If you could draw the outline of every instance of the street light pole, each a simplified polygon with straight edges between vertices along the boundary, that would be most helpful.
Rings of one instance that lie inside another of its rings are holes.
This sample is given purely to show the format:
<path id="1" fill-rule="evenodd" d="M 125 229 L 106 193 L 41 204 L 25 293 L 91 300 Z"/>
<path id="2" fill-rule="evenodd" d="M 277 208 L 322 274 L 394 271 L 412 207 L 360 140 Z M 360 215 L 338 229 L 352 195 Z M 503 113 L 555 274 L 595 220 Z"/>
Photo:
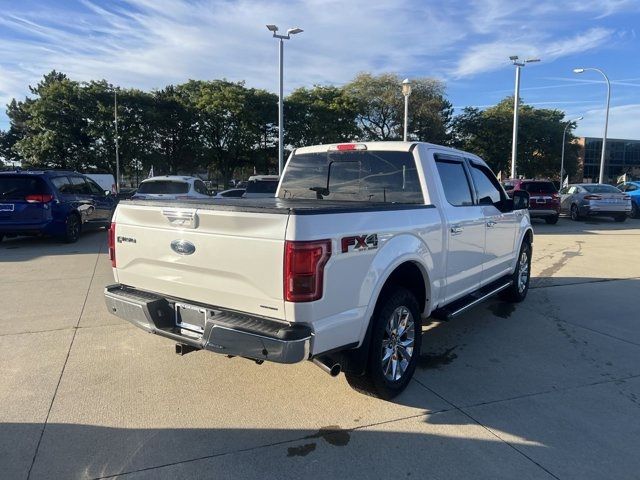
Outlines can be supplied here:
<path id="1" fill-rule="evenodd" d="M 517 56 L 510 56 L 509 58 L 516 67 L 515 78 L 514 109 L 513 131 L 512 140 L 511 176 L 511 178 L 516 178 L 517 173 L 516 169 L 517 147 L 518 132 L 519 102 L 521 68 L 525 66 L 528 63 L 537 62 L 541 59 L 529 59 L 522 61 L 518 61 L 519 57 Z"/>
<path id="2" fill-rule="evenodd" d="M 281 175 L 284 167 L 284 123 L 283 100 L 283 59 L 284 53 L 283 40 L 287 40 L 291 38 L 291 35 L 297 34 L 303 32 L 303 30 L 297 27 L 288 29 L 286 35 L 278 35 L 278 26 L 271 24 L 267 25 L 267 29 L 273 33 L 273 37 L 279 40 L 279 90 L 278 113 L 278 169 L 279 175 Z"/>
<path id="3" fill-rule="evenodd" d="M 581 116 L 569 121 L 568 121 L 564 129 L 562 143 L 561 165 L 560 172 L 560 188 L 562 188 L 563 184 L 564 159 L 565 153 L 565 142 L 567 129 L 576 122 L 584 118 Z"/>
<path id="4" fill-rule="evenodd" d="M 607 99 L 606 106 L 605 123 L 603 136 L 601 157 L 599 179 L 599 183 L 604 183 L 605 158 L 608 124 L 609 113 L 610 103 L 610 82 L 608 77 L 603 71 L 598 68 L 591 67 L 589 68 L 577 68 L 573 69 L 573 73 L 580 74 L 586 71 L 596 71 L 600 73 L 604 78 L 607 84 Z"/>
<path id="5" fill-rule="evenodd" d="M 120 190 L 120 171 L 119 154 L 118 131 L 118 126 L 117 103 L 117 88 L 114 92 L 114 114 L 115 136 L 115 145 L 116 167 L 116 194 L 119 194 Z"/>
<path id="6" fill-rule="evenodd" d="M 407 142 L 408 134 L 408 103 L 409 97 L 411 93 L 411 84 L 408 78 L 405 78 L 402 83 L 402 93 L 404 97 L 404 128 L 403 141 Z"/>

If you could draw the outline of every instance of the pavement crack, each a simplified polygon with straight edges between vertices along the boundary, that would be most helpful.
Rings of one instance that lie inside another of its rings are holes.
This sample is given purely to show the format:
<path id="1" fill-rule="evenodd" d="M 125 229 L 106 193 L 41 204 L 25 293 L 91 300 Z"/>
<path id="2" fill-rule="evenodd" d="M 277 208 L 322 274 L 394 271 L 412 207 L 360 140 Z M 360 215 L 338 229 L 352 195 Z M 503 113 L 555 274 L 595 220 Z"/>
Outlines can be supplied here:
<path id="1" fill-rule="evenodd" d="M 90 282 L 87 289 L 81 310 L 78 316 L 76 324 L 73 328 L 73 333 L 61 371 L 45 418 L 28 472 L 27 476 L 27 480 L 31 478 L 32 471 L 35 464 L 40 447 L 49 419 L 58 391 L 63 376 L 67 365 L 71 350 L 73 346 L 77 333 L 79 324 L 83 314 L 95 276 L 95 274 L 102 249 L 102 243 L 101 243 L 97 253 Z"/>

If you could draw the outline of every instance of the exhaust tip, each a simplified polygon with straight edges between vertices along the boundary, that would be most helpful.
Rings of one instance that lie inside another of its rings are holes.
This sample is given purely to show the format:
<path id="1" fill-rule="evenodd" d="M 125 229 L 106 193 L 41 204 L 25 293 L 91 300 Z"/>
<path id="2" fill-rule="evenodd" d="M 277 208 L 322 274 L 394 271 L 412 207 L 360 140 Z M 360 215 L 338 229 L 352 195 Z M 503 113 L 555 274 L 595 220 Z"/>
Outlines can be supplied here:
<path id="1" fill-rule="evenodd" d="M 340 364 L 336 364 L 332 366 L 329 371 L 330 376 L 334 377 L 338 376 L 341 372 L 341 366 Z"/>
<path id="2" fill-rule="evenodd" d="M 317 357 L 312 359 L 312 362 L 320 368 L 331 376 L 334 377 L 338 376 L 341 372 L 341 366 L 339 363 L 335 363 L 329 359 L 325 357 Z"/>

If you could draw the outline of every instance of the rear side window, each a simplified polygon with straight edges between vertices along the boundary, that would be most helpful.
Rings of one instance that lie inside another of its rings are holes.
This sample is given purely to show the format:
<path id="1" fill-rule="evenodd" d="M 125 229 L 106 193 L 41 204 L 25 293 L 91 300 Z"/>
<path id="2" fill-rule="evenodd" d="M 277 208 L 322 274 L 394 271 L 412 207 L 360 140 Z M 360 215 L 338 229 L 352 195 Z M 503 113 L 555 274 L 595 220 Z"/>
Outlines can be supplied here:
<path id="1" fill-rule="evenodd" d="M 51 179 L 53 184 L 60 194 L 72 194 L 73 192 L 72 184 L 67 176 L 63 176 L 59 177 L 55 177 Z"/>
<path id="2" fill-rule="evenodd" d="M 189 184 L 185 182 L 165 180 L 155 180 L 153 181 L 143 182 L 138 189 L 138 193 L 149 194 L 186 194 L 189 190 Z"/>
<path id="3" fill-rule="evenodd" d="M 11 200 L 24 200 L 25 195 L 49 193 L 46 184 L 41 178 L 32 176 L 21 175 L 0 175 L 0 201 Z"/>
<path id="4" fill-rule="evenodd" d="M 246 193 L 254 193 L 271 194 L 275 195 L 276 189 L 277 191 L 278 181 L 276 180 L 249 180 L 246 190 Z"/>
<path id="5" fill-rule="evenodd" d="M 72 176 L 68 178 L 70 178 L 72 186 L 72 192 L 79 195 L 91 195 L 92 192 L 89 186 L 83 177 L 76 176 Z"/>
<path id="6" fill-rule="evenodd" d="M 437 159 L 436 163 L 439 174 L 447 201 L 453 206 L 472 206 L 473 202 L 469 182 L 462 161 L 454 161 Z"/>
<path id="7" fill-rule="evenodd" d="M 331 151 L 315 153 L 294 155 L 289 162 L 280 186 L 279 194 L 280 198 L 294 198 L 364 202 L 388 202 L 408 204 L 423 204 L 424 200 L 413 154 L 409 152 L 385 151 Z"/>
<path id="8" fill-rule="evenodd" d="M 523 182 L 520 187 L 521 189 L 530 193 L 535 193 L 552 194 L 557 193 L 557 189 L 552 182 Z"/>
<path id="9" fill-rule="evenodd" d="M 226 192 L 221 193 L 221 197 L 222 196 L 226 198 L 236 198 L 243 197 L 241 196 L 245 193 L 245 189 L 238 189 L 236 190 L 230 190 Z"/>

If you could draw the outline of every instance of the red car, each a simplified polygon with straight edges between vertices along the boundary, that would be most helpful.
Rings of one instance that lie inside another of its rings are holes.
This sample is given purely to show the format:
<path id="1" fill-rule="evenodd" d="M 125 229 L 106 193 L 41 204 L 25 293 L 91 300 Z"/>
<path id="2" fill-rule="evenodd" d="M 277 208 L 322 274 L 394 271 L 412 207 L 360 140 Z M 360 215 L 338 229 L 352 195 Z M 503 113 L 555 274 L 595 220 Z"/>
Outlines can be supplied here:
<path id="1" fill-rule="evenodd" d="M 545 180 L 511 179 L 501 182 L 507 193 L 510 197 L 515 190 L 523 190 L 528 192 L 530 196 L 529 212 L 531 218 L 543 218 L 549 224 L 556 224 L 558 220 L 560 212 L 560 196 L 558 190 L 551 181 Z"/>

